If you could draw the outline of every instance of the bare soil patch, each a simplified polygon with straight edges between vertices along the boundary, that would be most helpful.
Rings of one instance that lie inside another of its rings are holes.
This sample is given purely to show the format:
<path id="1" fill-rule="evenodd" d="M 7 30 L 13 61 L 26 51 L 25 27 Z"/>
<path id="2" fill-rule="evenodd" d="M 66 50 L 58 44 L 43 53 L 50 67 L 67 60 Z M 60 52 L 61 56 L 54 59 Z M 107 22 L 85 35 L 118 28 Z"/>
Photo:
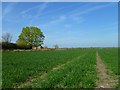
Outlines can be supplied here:
<path id="1" fill-rule="evenodd" d="M 101 58 L 98 53 L 97 51 L 96 53 L 97 65 L 96 69 L 97 68 L 99 80 L 97 83 L 97 88 L 111 88 L 117 84 L 117 81 L 113 75 L 112 77 L 109 73 L 108 75 L 107 72 L 112 72 L 108 70 L 107 70 L 105 65 L 101 59 Z"/>

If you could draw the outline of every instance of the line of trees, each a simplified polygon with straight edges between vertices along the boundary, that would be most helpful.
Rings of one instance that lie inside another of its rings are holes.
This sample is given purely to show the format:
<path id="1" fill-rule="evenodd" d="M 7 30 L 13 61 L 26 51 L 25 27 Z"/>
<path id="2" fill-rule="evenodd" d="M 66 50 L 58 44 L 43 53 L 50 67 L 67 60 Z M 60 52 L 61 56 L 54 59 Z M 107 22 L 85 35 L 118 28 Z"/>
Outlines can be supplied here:
<path id="1" fill-rule="evenodd" d="M 8 33 L 3 34 L 2 37 L 2 49 L 31 49 L 33 47 L 37 47 L 42 45 L 45 37 L 42 31 L 37 27 L 32 26 L 28 27 L 28 26 L 24 28 L 23 27 L 21 34 L 19 36 L 17 42 L 16 40 L 16 45 L 15 43 L 11 43 L 12 38 L 12 34 Z"/>
<path id="2" fill-rule="evenodd" d="M 2 43 L 0 43 L 1 48 L 0 46 L 0 48 L 4 50 L 7 49 L 32 49 L 32 47 L 39 47 L 37 46 L 42 47 L 43 42 L 45 37 L 42 31 L 37 27 L 31 26 L 29 27 L 27 26 L 23 28 L 22 31 L 19 36 L 17 41 L 15 42 L 17 43 L 11 43 L 12 39 L 12 36 L 14 36 L 10 33 L 4 33 L 2 36 Z M 54 46 L 55 49 L 58 49 L 59 47 L 56 43 Z M 47 48 L 47 46 L 43 47 L 46 48 Z"/>

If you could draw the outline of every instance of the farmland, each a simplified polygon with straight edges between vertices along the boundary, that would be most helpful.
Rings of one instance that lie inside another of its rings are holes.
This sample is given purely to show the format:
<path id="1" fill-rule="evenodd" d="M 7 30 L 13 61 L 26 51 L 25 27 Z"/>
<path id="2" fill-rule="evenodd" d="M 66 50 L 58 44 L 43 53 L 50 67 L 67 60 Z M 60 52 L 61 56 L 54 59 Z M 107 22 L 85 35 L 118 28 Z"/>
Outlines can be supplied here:
<path id="1" fill-rule="evenodd" d="M 112 72 L 112 76 L 119 75 L 118 70 L 118 61 L 117 63 L 118 58 L 117 49 L 111 48 L 109 49 L 81 49 L 61 50 L 41 51 L 3 51 L 2 56 L 2 87 L 5 88 L 14 88 L 12 87 L 21 88 L 68 88 L 94 88 L 98 86 L 97 83 L 99 80 L 99 79 L 96 67 L 96 52 L 98 52 L 98 53 L 108 70 Z"/>
<path id="2" fill-rule="evenodd" d="M 99 50 L 99 53 L 104 63 L 106 64 L 107 68 L 111 70 L 114 74 L 118 75 L 118 51 L 115 49 L 108 49 L 106 50 Z"/>
<path id="3" fill-rule="evenodd" d="M 120 76 L 119 67 L 118 69 L 119 65 L 118 67 L 119 63 L 118 58 L 118 50 L 116 49 L 109 49 L 105 50 L 99 50 L 99 55 L 100 53 L 101 58 L 106 66 L 106 69 L 108 69 L 108 72 L 106 73 L 111 74 L 109 75 L 116 77 L 114 78 L 119 78 Z M 119 86 L 120 88 L 120 85 L 117 85 L 117 88 Z M 119 83 L 118 82 L 118 84 L 119 84 Z"/>

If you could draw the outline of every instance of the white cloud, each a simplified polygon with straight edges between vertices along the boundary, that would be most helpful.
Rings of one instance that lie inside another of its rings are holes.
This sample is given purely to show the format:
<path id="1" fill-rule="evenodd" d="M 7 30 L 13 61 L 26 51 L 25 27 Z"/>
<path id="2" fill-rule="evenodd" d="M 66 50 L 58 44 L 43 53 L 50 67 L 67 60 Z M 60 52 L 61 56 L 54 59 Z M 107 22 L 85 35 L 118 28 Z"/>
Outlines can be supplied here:
<path id="1" fill-rule="evenodd" d="M 63 25 L 63 27 L 68 28 L 72 27 L 72 23 L 74 24 L 75 23 L 75 24 L 80 24 L 80 23 L 83 23 L 85 21 L 84 18 L 81 17 L 71 17 L 71 16 L 67 16 L 67 15 L 61 15 L 56 17 L 56 18 L 44 24 L 40 25 L 44 27 L 49 27 L 50 26 L 51 27 L 51 26 L 56 26 L 56 25 Z M 68 23 L 68 20 L 69 20 L 69 23 Z M 71 22 L 73 22 L 71 23 Z M 63 24 L 63 23 L 65 23 Z"/>
<path id="2" fill-rule="evenodd" d="M 93 6 L 91 5 L 93 4 L 87 4 L 81 7 L 80 5 L 80 8 L 78 8 L 69 12 L 66 14 L 67 18 L 69 18 L 70 21 L 70 19 L 77 24 L 83 23 L 85 20 L 84 16 L 82 15 L 87 14 L 96 10 L 108 7 L 113 5 L 113 3 L 111 4 L 110 2 L 109 4 L 101 5 L 95 6 L 97 5 Z"/>
<path id="3" fill-rule="evenodd" d="M 22 11 L 21 14 L 24 14 L 34 9 L 41 7 L 41 5 L 37 5 L 39 6 L 35 6 L 26 10 Z"/>
<path id="4" fill-rule="evenodd" d="M 111 6 L 112 5 L 114 4 L 109 4 L 96 6 L 92 6 L 91 9 L 89 5 L 90 5 L 92 4 L 87 4 L 79 8 L 65 14 L 65 15 L 58 17 L 60 18 L 56 18 L 56 19 L 51 21 L 44 25 L 47 26 L 53 24 L 57 24 L 62 22 L 66 20 L 69 20 L 73 22 L 74 23 L 75 22 L 77 24 L 83 23 L 85 20 L 86 19 L 82 17 L 82 15 L 92 12 L 92 11 L 100 9 Z M 69 25 L 63 25 L 66 27 L 72 27 Z M 82 7 L 83 9 L 82 11 L 80 11 L 81 9 Z M 89 8 L 87 9 L 84 10 L 84 9 L 85 8 Z M 60 9 L 65 9 L 63 8 L 62 8 Z"/>
<path id="5" fill-rule="evenodd" d="M 90 8 L 90 7 L 87 9 L 81 11 L 78 9 L 76 13 L 74 11 L 74 14 L 72 10 L 71 14 L 72 17 L 83 15 L 89 13 L 93 11 L 107 7 L 114 5 L 112 4 L 105 4 L 107 5 L 102 5 L 94 6 Z M 75 9 L 75 11 L 76 11 L 76 10 Z"/>
<path id="6" fill-rule="evenodd" d="M 72 20 L 78 24 L 82 23 L 86 20 L 82 17 L 80 16 L 76 16 L 72 17 Z M 71 16 L 70 17 L 71 19 Z"/>
<path id="7" fill-rule="evenodd" d="M 65 24 L 64 26 L 65 28 L 69 28 L 73 26 L 70 24 Z"/>
<path id="8" fill-rule="evenodd" d="M 4 21 L 11 22 L 11 21 L 17 23 L 19 22 L 15 20 L 17 19 L 14 19 L 18 16 L 14 16 L 10 15 L 15 11 L 15 6 L 19 3 L 17 2 L 12 2 L 14 3 L 2 4 L 2 6 L 4 5 L 6 6 L 2 7 L 2 15 L 2 19 L 4 19 Z"/>
<path id="9" fill-rule="evenodd" d="M 37 9 L 40 11 L 43 11 L 47 6 L 48 2 L 44 2 L 41 6 L 41 4 L 30 8 L 25 10 L 20 13 L 23 14 L 27 13 L 32 10 Z"/>
<path id="10" fill-rule="evenodd" d="M 34 16 L 32 18 L 30 22 L 30 24 L 32 24 L 34 20 L 40 16 L 41 15 L 42 15 L 43 10 L 45 10 L 48 6 L 48 2 L 44 2 L 39 9 L 37 6 L 38 11 L 37 9 L 37 14 Z M 36 8 L 37 7 L 34 7 L 30 9 Z"/>
<path id="11" fill-rule="evenodd" d="M 53 14 L 56 12 L 60 11 L 61 10 L 65 10 L 63 9 L 75 7 L 75 5 L 69 5 L 71 6 L 59 7 L 61 8 L 56 8 L 52 10 L 45 12 L 44 15 Z"/>
<path id="12" fill-rule="evenodd" d="M 113 5 L 111 4 L 102 5 L 96 6 L 92 6 L 91 8 L 88 6 L 92 4 L 85 4 L 85 5 L 81 7 L 71 11 L 71 12 L 66 13 L 68 12 L 66 12 L 64 16 L 61 16 L 57 18 L 56 19 L 51 21 L 46 24 L 47 25 L 48 24 L 59 23 L 63 21 L 65 21 L 65 19 L 69 19 L 70 20 L 71 18 L 72 21 L 77 23 L 77 24 L 81 23 L 85 21 L 86 20 L 82 17 L 80 16 L 91 12 L 92 12 L 92 11 L 107 7 Z M 21 12 L 23 15 L 21 16 L 30 17 L 31 19 L 29 25 L 31 25 L 34 23 L 32 22 L 37 22 L 38 21 L 38 17 L 47 15 L 54 14 L 54 13 L 59 11 L 60 10 L 64 10 L 65 8 L 74 7 L 76 6 L 69 6 L 57 8 L 50 11 L 44 12 L 43 14 L 43 12 L 48 6 L 48 2 L 45 2 L 41 5 L 39 5 L 28 9 Z M 31 16 L 28 12 L 32 10 L 35 10 L 33 9 L 38 9 L 36 15 L 31 17 Z M 87 9 L 83 10 L 85 9 L 83 8 L 89 8 Z M 82 8 L 84 9 L 81 9 Z"/>
<path id="13" fill-rule="evenodd" d="M 67 17 L 63 15 L 59 17 L 59 20 L 65 20 L 66 18 Z"/>
<path id="14" fill-rule="evenodd" d="M 5 8 L 1 8 L 3 9 L 3 18 L 6 14 L 7 15 L 13 11 L 14 10 L 14 6 L 18 3 L 9 3 Z M 2 5 L 3 5 L 3 4 L 2 3 Z"/>
<path id="15" fill-rule="evenodd" d="M 65 24 L 64 27 L 67 28 L 71 28 L 73 26 L 70 24 Z"/>
<path id="16" fill-rule="evenodd" d="M 60 23 L 66 20 L 67 17 L 63 15 L 62 15 L 57 18 L 53 20 L 48 22 L 48 23 L 42 25 L 45 26 L 51 26 L 51 25 Z"/>

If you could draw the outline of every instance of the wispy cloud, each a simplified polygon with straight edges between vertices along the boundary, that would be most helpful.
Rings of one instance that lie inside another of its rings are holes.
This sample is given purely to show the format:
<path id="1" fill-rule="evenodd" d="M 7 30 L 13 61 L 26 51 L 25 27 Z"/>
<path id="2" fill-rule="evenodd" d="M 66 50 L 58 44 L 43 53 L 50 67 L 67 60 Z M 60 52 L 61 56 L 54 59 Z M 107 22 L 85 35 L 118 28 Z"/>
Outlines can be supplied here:
<path id="1" fill-rule="evenodd" d="M 31 21 L 30 21 L 30 23 L 29 23 L 31 25 L 36 18 L 38 18 L 39 16 L 42 15 L 42 12 L 48 7 L 48 2 L 44 2 L 40 7 L 38 6 L 38 7 L 33 7 L 33 8 L 31 8 L 31 9 L 36 8 L 38 9 L 36 15 L 32 17 Z M 39 7 L 39 8 L 38 8 Z M 30 10 L 30 9 L 29 10 Z"/>
<path id="2" fill-rule="evenodd" d="M 23 17 L 28 17 L 26 16 L 31 17 L 31 20 L 29 24 L 30 25 L 34 24 L 33 23 L 33 21 L 37 21 L 38 19 L 37 18 L 41 16 L 43 16 L 52 15 L 53 13 L 54 17 L 56 17 L 56 15 L 54 15 L 55 13 L 65 9 L 72 8 L 77 8 L 79 7 L 78 6 L 74 5 L 66 6 L 62 7 L 58 7 L 54 9 L 44 12 L 45 9 L 48 8 L 48 2 L 44 2 L 43 4 L 30 8 L 21 12 L 21 13 Z M 73 18 L 69 17 L 70 18 L 74 21 L 78 23 L 84 22 L 83 21 L 81 18 L 82 17 L 71 17 Z M 60 18 L 61 16 L 57 17 L 56 19 L 49 22 L 48 21 L 49 24 L 54 22 L 58 23 L 63 19 Z M 37 9 L 37 12 L 35 16 L 29 14 L 30 11 L 34 10 Z M 80 7 L 83 7 L 91 5 L 92 4 L 87 4 L 84 6 L 79 6 Z M 67 15 L 64 15 L 67 19 L 68 17 L 65 16 Z M 68 12 L 64 13 L 66 14 Z"/>
<path id="3" fill-rule="evenodd" d="M 88 7 L 88 9 L 83 10 L 81 11 L 79 7 L 77 11 L 75 9 L 76 13 L 73 11 L 69 13 L 71 16 L 71 17 L 76 16 L 78 16 L 86 14 L 96 10 L 108 7 L 113 5 L 113 3 L 111 4 L 112 3 L 109 4 L 101 5 L 90 7 Z M 87 7 L 86 7 L 86 8 L 87 8 Z"/>
<path id="4" fill-rule="evenodd" d="M 85 20 L 86 19 L 81 16 L 77 16 L 71 17 L 71 16 L 68 18 L 72 18 L 73 21 L 77 23 L 75 24 L 79 24 L 84 22 Z"/>
<path id="5" fill-rule="evenodd" d="M 4 16 L 10 13 L 14 10 L 14 6 L 18 3 L 10 3 L 4 8 L 3 9 L 3 16 Z"/>
<path id="6" fill-rule="evenodd" d="M 48 26 L 52 24 L 57 24 L 65 21 L 66 20 L 72 20 L 70 21 L 74 23 L 75 22 L 77 24 L 83 23 L 85 20 L 86 19 L 82 16 L 85 14 L 87 14 L 96 10 L 97 10 L 108 7 L 114 5 L 110 3 L 109 4 L 101 5 L 96 5 L 92 6 L 93 2 L 92 4 L 86 4 L 82 6 L 81 6 L 78 8 L 69 12 L 64 14 L 64 18 L 66 19 L 61 18 L 61 16 L 57 17 L 56 19 L 49 22 L 44 25 L 47 25 Z M 63 26 L 67 27 L 71 27 L 67 24 Z M 63 7 L 65 8 L 61 8 L 60 10 L 67 8 L 69 7 Z M 74 7 L 76 6 L 71 6 Z M 58 9 L 57 11 L 59 11 Z"/>
<path id="7" fill-rule="evenodd" d="M 48 2 L 44 2 L 44 3 L 37 6 L 35 6 L 21 12 L 22 15 L 26 17 L 30 17 L 31 19 L 29 23 L 30 26 L 31 24 L 32 26 L 33 22 L 38 22 L 39 19 L 37 19 L 41 16 L 49 15 L 53 14 L 54 16 L 55 18 L 53 20 L 49 21 L 44 24 L 41 25 L 46 27 L 47 26 L 60 24 L 62 22 L 66 22 L 66 20 L 69 20 L 74 23 L 79 24 L 84 22 L 85 20 L 84 16 L 82 15 L 87 14 L 93 12 L 93 11 L 108 7 L 114 5 L 110 3 L 109 4 L 99 5 L 98 5 L 94 3 L 85 4 L 81 6 L 78 7 L 73 5 L 74 6 L 69 6 L 61 7 L 45 12 L 44 11 L 47 7 L 48 9 Z M 69 12 L 67 12 L 63 15 L 58 15 L 60 16 L 54 15 L 55 12 L 60 12 L 58 11 L 66 9 L 68 8 L 72 8 L 73 7 L 77 9 L 74 9 Z M 37 9 L 37 11 L 35 15 L 35 16 L 29 14 L 30 11 L 34 10 Z M 66 25 L 63 25 L 67 28 L 72 26 L 67 25 L 69 24 L 67 22 Z"/>
<path id="8" fill-rule="evenodd" d="M 71 20 L 77 24 L 83 23 L 85 21 L 85 17 L 82 15 L 87 14 L 88 14 L 96 10 L 102 9 L 113 5 L 113 2 L 111 5 L 111 3 L 103 5 L 95 5 L 95 2 L 93 6 L 92 7 L 93 2 L 92 4 L 88 4 L 84 5 L 83 6 L 71 11 L 66 14 L 67 18 L 71 19 Z"/>
<path id="9" fill-rule="evenodd" d="M 66 20 L 68 18 L 64 15 L 62 15 L 58 17 L 56 18 L 58 19 L 54 19 L 42 25 L 45 26 L 49 26 L 58 24 Z"/>
<path id="10" fill-rule="evenodd" d="M 70 17 L 66 15 L 61 15 L 56 17 L 52 20 L 44 24 L 40 25 L 44 27 L 51 27 L 51 26 L 56 26 L 56 25 L 63 25 L 63 28 L 65 27 L 65 28 L 69 28 L 72 27 L 72 23 L 79 24 L 82 23 L 85 21 L 84 18 L 81 17 Z M 68 23 L 68 20 L 69 20 L 69 23 Z M 73 22 L 71 23 L 71 22 Z"/>
<path id="11" fill-rule="evenodd" d="M 13 17 L 11 14 L 15 11 L 15 7 L 18 3 L 19 2 L 14 2 L 12 3 L 5 4 L 7 3 L 4 4 L 3 2 L 2 7 L 2 19 L 4 19 L 4 21 L 11 22 L 11 21 L 17 23 L 18 23 L 18 20 L 17 22 L 15 18 L 16 16 Z M 3 7 L 3 5 L 4 5 L 4 6 Z"/>
<path id="12" fill-rule="evenodd" d="M 71 6 L 67 6 L 56 8 L 52 10 L 46 12 L 41 15 L 43 15 L 54 14 L 54 13 L 59 11 L 62 10 L 69 8 L 75 8 L 77 6 L 75 5 L 69 5 Z"/>
<path id="13" fill-rule="evenodd" d="M 38 11 L 45 9 L 47 6 L 48 2 L 44 2 L 44 3 L 30 8 L 23 11 L 20 13 L 23 14 L 28 13 L 30 11 L 36 9 L 40 10 Z"/>
<path id="14" fill-rule="evenodd" d="M 65 28 L 69 28 L 73 26 L 70 24 L 65 24 L 64 26 Z"/>
<path id="15" fill-rule="evenodd" d="M 32 23 L 35 19 L 36 19 L 41 16 L 45 16 L 49 15 L 54 14 L 59 11 L 62 10 L 66 9 L 67 8 L 71 8 L 76 6 L 74 5 L 68 6 L 56 8 L 52 10 L 44 12 L 43 12 L 48 6 L 48 2 L 44 2 L 43 5 L 39 5 L 31 8 L 22 12 L 22 13 L 26 13 L 30 11 L 38 8 L 37 15 L 36 13 L 35 17 L 32 17 L 32 19 L 30 23 L 31 25 Z M 61 21 L 60 17 L 61 18 L 63 17 L 62 16 L 58 17 L 60 19 L 58 20 L 49 21 L 52 23 L 53 22 L 60 22 Z M 40 11 L 39 9 L 40 6 Z M 56 16 L 55 14 L 54 16 Z M 65 16 L 65 15 L 64 14 L 64 16 Z"/>

